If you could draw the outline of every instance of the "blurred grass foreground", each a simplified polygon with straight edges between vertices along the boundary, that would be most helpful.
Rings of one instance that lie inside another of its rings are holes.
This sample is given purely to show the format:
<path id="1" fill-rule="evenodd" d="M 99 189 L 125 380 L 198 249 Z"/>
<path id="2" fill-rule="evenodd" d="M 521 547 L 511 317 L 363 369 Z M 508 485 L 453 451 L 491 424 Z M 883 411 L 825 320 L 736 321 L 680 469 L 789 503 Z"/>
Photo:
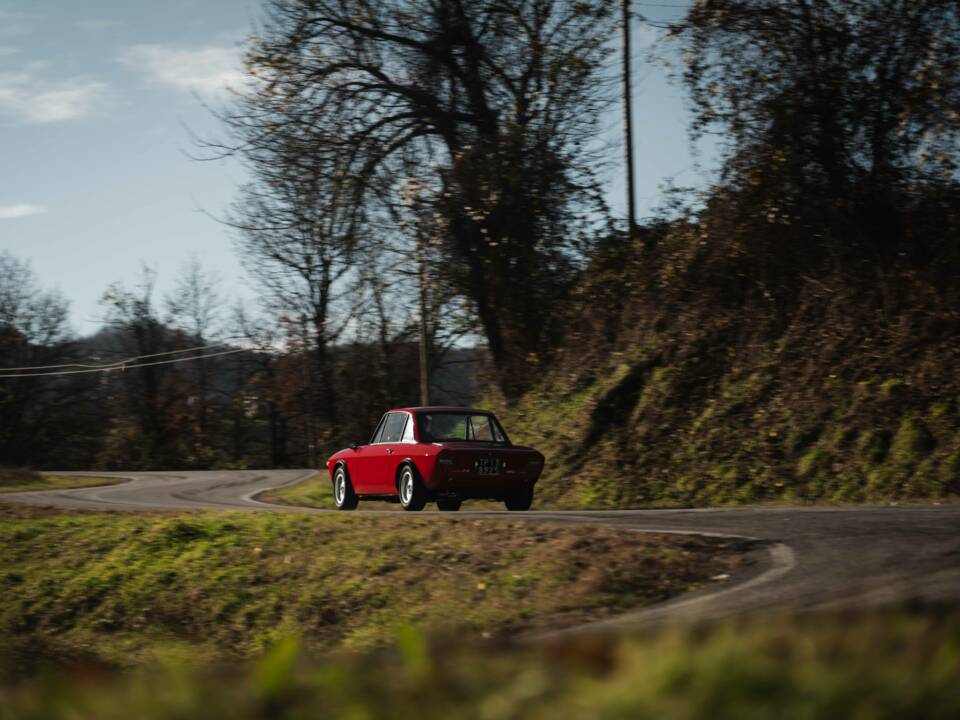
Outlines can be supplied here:
<path id="1" fill-rule="evenodd" d="M 168 661 L 164 666 L 121 674 L 80 665 L 68 671 L 61 669 L 0 690 L 0 718 L 68 718 L 75 719 L 224 717 L 235 718 L 553 718 L 955 718 L 960 716 L 960 626 L 956 612 L 885 612 L 793 617 L 667 631 L 643 637 L 566 641 L 549 646 L 523 647 L 428 640 L 409 625 L 399 629 L 389 649 L 358 655 L 312 656 L 293 637 L 279 641 L 258 660 L 238 666 L 198 669 L 193 663 Z"/>

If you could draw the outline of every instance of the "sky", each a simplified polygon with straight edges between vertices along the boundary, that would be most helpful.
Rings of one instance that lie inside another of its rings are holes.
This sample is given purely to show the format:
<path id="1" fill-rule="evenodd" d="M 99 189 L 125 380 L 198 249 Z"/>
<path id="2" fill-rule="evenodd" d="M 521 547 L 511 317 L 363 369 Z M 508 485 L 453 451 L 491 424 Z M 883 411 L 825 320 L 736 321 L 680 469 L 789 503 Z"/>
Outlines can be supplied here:
<path id="1" fill-rule="evenodd" d="M 145 266 L 157 272 L 157 298 L 169 293 L 182 265 L 195 253 L 204 267 L 220 275 L 224 296 L 254 304 L 256 295 L 234 251 L 234 234 L 220 222 L 245 175 L 234 160 L 199 162 L 189 156 L 196 151 L 190 133 L 213 138 L 222 130 L 206 105 L 217 107 L 231 98 L 229 87 L 241 87 L 240 50 L 260 13 L 260 0 L 0 0 L 0 248 L 30 262 L 42 287 L 59 290 L 71 303 L 71 324 L 80 335 L 95 332 L 104 315 L 100 299 L 108 285 L 117 281 L 134 288 Z M 632 32 L 636 49 L 634 101 L 638 209 L 642 217 L 656 205 L 667 177 L 680 186 L 701 183 L 685 133 L 689 118 L 682 89 L 667 83 L 663 70 L 643 58 L 655 34 L 648 24 L 637 23 Z M 621 149 L 616 149 L 605 181 L 612 209 L 622 217 L 625 204 Z M 639 4 L 636 9 L 654 20 L 680 16 L 684 2 Z M 602 120 L 611 138 L 618 139 L 620 108 Z"/>

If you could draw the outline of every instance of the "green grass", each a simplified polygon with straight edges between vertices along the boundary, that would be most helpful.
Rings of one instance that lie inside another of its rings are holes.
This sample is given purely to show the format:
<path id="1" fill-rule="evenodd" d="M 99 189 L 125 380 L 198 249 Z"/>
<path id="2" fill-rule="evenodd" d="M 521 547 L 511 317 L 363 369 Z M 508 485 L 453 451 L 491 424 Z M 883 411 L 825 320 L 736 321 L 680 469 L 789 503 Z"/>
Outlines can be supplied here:
<path id="1" fill-rule="evenodd" d="M 44 664 L 88 656 L 108 665 L 132 666 L 180 656 L 209 659 L 252 657 L 285 636 L 296 635 L 313 649 L 356 649 L 381 645 L 406 625 L 468 638 L 497 638 L 525 631 L 568 626 L 664 599 L 711 582 L 710 577 L 736 572 L 745 546 L 732 540 L 627 533 L 609 528 L 565 527 L 516 521 L 394 516 L 322 515 L 237 512 L 130 515 L 126 514 L 62 513 L 10 506 L 0 512 L 0 673 L 31 673 Z"/>
<path id="2" fill-rule="evenodd" d="M 255 498 L 260 501 L 276 504 L 305 507 L 333 508 L 333 499 L 332 484 L 326 472 L 322 470 L 320 473 L 293 484 L 259 493 Z M 382 504 L 385 509 L 389 504 Z"/>
<path id="3" fill-rule="evenodd" d="M 112 485 L 127 482 L 127 478 L 61 475 L 45 473 L 39 473 L 27 470 L 19 470 L 0 469 L 0 493 L 22 492 L 48 490 L 55 490 Z"/>
<path id="4" fill-rule="evenodd" d="M 293 638 L 282 639 L 254 663 L 210 669 L 189 661 L 118 676 L 79 662 L 70 670 L 0 690 L 0 718 L 124 719 L 134 717 L 168 720 L 190 717 L 271 718 L 352 718 L 504 720 L 515 717 L 536 720 L 736 720 L 770 718 L 805 720 L 847 718 L 878 720 L 907 718 L 946 719 L 960 716 L 960 621 L 955 612 L 919 614 L 902 612 L 753 619 L 738 625 L 727 624 L 671 631 L 618 641 L 597 638 L 528 648 L 485 646 L 427 638 L 408 627 L 399 628 L 388 652 L 317 658 Z"/>
<path id="5" fill-rule="evenodd" d="M 539 487 L 539 507 L 582 508 L 694 505 L 707 506 L 764 503 L 884 503 L 922 500 L 943 502 L 960 497 L 960 406 L 948 390 L 900 393 L 901 383 L 864 382 L 859 367 L 837 375 L 829 364 L 802 366 L 813 377 L 784 378 L 793 369 L 769 363 L 762 349 L 737 354 L 735 363 L 650 359 L 644 346 L 622 353 L 618 363 L 588 365 L 546 376 L 538 388 L 500 414 L 514 441 L 536 447 L 547 457 Z M 908 387 L 921 388 L 920 378 Z"/>
<path id="6" fill-rule="evenodd" d="M 322 472 L 297 483 L 280 488 L 268 490 L 258 494 L 256 500 L 273 504 L 330 509 L 334 506 L 333 501 L 332 484 L 326 472 Z M 500 510 L 504 507 L 502 503 L 483 500 L 468 500 L 463 503 L 463 510 Z M 402 508 L 398 504 L 380 501 L 361 501 L 361 509 L 391 510 L 402 512 Z M 430 504 L 427 509 L 432 510 L 434 505 Z"/>

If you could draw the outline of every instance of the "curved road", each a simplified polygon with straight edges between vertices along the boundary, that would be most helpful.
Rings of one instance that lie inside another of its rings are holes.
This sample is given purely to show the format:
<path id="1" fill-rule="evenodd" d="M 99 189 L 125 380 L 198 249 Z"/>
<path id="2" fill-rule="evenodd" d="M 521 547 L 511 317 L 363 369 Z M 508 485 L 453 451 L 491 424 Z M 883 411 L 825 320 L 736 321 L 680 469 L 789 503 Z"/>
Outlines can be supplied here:
<path id="1" fill-rule="evenodd" d="M 607 525 L 630 531 L 672 532 L 743 537 L 764 541 L 749 555 L 744 572 L 706 590 L 611 619 L 555 633 L 562 634 L 646 626 L 681 619 L 720 618 L 742 613 L 785 609 L 798 610 L 906 602 L 960 603 L 960 505 L 895 507 L 801 508 L 778 507 L 723 509 L 594 511 L 463 512 L 459 515 Z M 0 494 L 1 501 L 97 510 L 241 509 L 296 512 L 329 512 L 322 510 L 271 505 L 253 499 L 264 490 L 291 484 L 311 475 L 313 471 L 281 470 L 138 473 L 112 473 L 132 480 L 119 485 L 58 491 Z M 361 504 L 361 512 L 391 512 L 379 503 Z"/>

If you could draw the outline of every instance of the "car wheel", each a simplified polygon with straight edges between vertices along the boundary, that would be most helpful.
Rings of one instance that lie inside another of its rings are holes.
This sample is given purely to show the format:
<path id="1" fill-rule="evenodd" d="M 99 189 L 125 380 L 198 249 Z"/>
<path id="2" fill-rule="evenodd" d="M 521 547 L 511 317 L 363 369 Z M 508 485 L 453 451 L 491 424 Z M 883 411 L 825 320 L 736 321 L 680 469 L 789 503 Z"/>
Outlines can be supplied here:
<path id="1" fill-rule="evenodd" d="M 359 499 L 354 490 L 350 480 L 343 465 L 339 465 L 334 474 L 333 487 L 335 508 L 339 510 L 354 510 L 358 505 Z"/>
<path id="2" fill-rule="evenodd" d="M 409 511 L 420 511 L 426 506 L 426 490 L 423 486 L 418 475 L 410 465 L 405 465 L 402 470 L 398 486 L 398 491 L 400 503 L 404 510 Z"/>
<path id="3" fill-rule="evenodd" d="M 439 511 L 446 511 L 453 512 L 458 511 L 461 507 L 462 502 L 460 499 L 452 498 L 442 498 L 437 500 L 437 507 Z"/>
<path id="4" fill-rule="evenodd" d="M 527 488 L 527 489 L 516 492 L 506 497 L 504 501 L 508 511 L 526 511 L 530 509 L 533 498 L 533 488 Z"/>

